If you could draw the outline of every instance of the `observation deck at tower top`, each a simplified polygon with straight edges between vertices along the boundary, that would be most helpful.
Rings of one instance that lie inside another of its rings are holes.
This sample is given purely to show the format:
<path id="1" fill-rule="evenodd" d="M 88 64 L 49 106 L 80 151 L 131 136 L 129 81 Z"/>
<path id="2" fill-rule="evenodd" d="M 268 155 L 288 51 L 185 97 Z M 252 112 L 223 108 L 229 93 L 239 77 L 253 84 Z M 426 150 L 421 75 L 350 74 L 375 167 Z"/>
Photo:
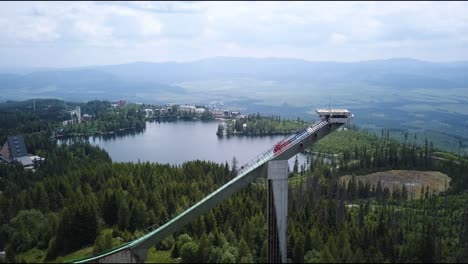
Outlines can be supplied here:
<path id="1" fill-rule="evenodd" d="M 349 110 L 345 109 L 316 109 L 317 114 L 318 114 L 322 121 L 326 121 L 330 123 L 347 123 L 350 119 L 354 117 L 355 116 L 351 114 Z"/>

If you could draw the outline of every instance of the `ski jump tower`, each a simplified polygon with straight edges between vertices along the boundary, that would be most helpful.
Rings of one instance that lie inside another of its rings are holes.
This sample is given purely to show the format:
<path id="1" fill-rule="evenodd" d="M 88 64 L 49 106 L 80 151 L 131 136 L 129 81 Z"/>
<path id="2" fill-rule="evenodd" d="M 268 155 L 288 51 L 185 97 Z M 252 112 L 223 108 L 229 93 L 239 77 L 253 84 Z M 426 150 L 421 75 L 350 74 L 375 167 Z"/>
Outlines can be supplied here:
<path id="1" fill-rule="evenodd" d="M 267 262 L 272 263 L 287 263 L 287 222 L 288 200 L 288 160 L 295 155 L 335 130 L 342 125 L 349 122 L 352 116 L 347 109 L 317 109 L 320 120 L 297 133 L 286 138 L 253 159 L 243 166 L 236 177 L 216 190 L 212 193 L 163 225 L 149 227 L 150 231 L 143 236 L 133 241 L 128 242 L 116 248 L 107 251 L 95 256 L 75 260 L 71 262 L 80 263 L 94 262 L 101 263 L 133 263 L 144 262 L 149 249 L 169 235 L 175 232 L 221 202 L 234 193 L 246 187 L 254 180 L 261 177 L 267 177 L 267 214 L 268 232 L 267 237 L 268 241 Z"/>
<path id="2" fill-rule="evenodd" d="M 307 128 L 306 131 L 307 135 L 298 143 L 284 151 L 268 162 L 267 181 L 267 238 L 268 240 L 267 263 L 287 263 L 287 223 L 288 201 L 288 160 L 295 155 L 336 129 L 340 126 L 348 122 L 352 116 L 348 110 L 344 109 L 317 109 L 316 111 L 319 116 L 321 121 Z M 280 147 L 281 142 L 276 145 L 274 150 Z M 300 133 L 295 136 L 301 137 Z"/>

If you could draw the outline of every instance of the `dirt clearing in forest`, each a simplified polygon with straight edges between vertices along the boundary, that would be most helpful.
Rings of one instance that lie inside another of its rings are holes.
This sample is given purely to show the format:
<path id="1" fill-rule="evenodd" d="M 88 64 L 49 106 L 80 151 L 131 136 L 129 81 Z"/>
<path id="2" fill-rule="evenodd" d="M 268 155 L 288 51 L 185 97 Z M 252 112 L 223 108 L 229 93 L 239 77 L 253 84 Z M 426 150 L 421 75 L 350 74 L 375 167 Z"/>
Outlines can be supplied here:
<path id="1" fill-rule="evenodd" d="M 433 193 L 438 193 L 447 189 L 451 179 L 447 175 L 437 171 L 427 171 L 405 170 L 392 170 L 388 171 L 378 172 L 362 176 L 355 176 L 356 184 L 360 181 L 364 184 L 367 180 L 372 185 L 376 186 L 380 180 L 383 188 L 387 187 L 391 192 L 394 188 L 398 188 L 401 190 L 404 184 L 409 196 L 413 193 L 415 197 L 419 197 L 421 193 L 421 188 L 425 188 L 429 185 L 429 190 Z M 340 182 L 345 182 L 347 184 L 351 179 L 352 175 L 345 175 L 340 178 Z"/>

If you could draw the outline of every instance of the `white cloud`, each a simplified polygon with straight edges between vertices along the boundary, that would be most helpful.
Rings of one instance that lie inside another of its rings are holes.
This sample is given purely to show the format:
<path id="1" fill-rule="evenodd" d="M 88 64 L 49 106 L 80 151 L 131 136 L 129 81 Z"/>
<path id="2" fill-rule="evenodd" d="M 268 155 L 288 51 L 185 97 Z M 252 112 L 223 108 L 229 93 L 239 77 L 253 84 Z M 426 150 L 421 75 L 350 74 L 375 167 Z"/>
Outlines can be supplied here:
<path id="1" fill-rule="evenodd" d="M 145 35 L 150 35 L 148 36 L 157 35 L 161 32 L 161 23 L 155 18 L 151 16 L 147 15 L 146 15 L 142 17 L 140 21 L 142 29 L 142 33 Z"/>
<path id="2" fill-rule="evenodd" d="M 114 30 L 110 27 L 106 26 L 101 23 L 94 21 L 82 20 L 78 20 L 80 21 L 76 21 L 75 26 L 76 30 L 81 34 L 87 38 L 107 38 L 112 36 L 112 31 Z"/>
<path id="3" fill-rule="evenodd" d="M 348 39 L 345 35 L 337 33 L 333 33 L 330 38 L 330 40 L 331 44 L 336 45 L 338 45 L 346 43 L 347 39 Z"/>
<path id="4" fill-rule="evenodd" d="M 15 20 L 11 20 L 6 17 L 2 17 L 0 20 L 0 41 L 10 41 L 14 42 L 19 41 L 29 41 L 34 42 L 49 41 L 53 41 L 59 38 L 61 36 L 57 31 L 57 26 L 56 22 L 52 19 L 46 17 L 42 17 L 36 16 L 31 19 L 24 17 L 20 17 Z"/>
<path id="5" fill-rule="evenodd" d="M 259 56 L 294 57 L 312 60 L 333 60 L 342 61 L 411 56 L 428 60 L 468 60 L 468 49 L 466 45 L 468 32 L 468 3 L 464 2 L 266 2 L 145 2 L 74 2 L 70 3 L 52 2 L 8 2 L 0 4 L 0 55 L 13 50 L 16 54 L 9 54 L 8 58 L 14 58 L 18 61 L 25 60 L 26 49 L 32 49 L 40 43 L 44 58 L 49 58 L 59 50 L 69 54 L 81 53 L 83 58 L 92 50 L 101 49 L 100 56 L 89 55 L 89 60 L 99 64 L 119 59 L 123 61 L 144 60 L 156 61 L 165 60 L 190 60 L 206 56 Z M 46 60 L 52 63 L 60 63 L 60 55 L 56 60 Z"/>

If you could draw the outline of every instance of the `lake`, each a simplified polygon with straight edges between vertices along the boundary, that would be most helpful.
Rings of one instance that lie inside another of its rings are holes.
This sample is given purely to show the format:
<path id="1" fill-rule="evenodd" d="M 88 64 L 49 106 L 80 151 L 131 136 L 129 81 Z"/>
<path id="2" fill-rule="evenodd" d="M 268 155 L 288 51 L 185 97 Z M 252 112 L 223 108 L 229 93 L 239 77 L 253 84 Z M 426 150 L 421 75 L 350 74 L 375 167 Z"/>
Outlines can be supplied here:
<path id="1" fill-rule="evenodd" d="M 127 132 L 111 135 L 91 137 L 88 139 L 91 144 L 102 147 L 109 153 L 113 161 L 120 162 L 132 162 L 145 161 L 174 164 L 180 164 L 187 161 L 198 160 L 208 160 L 223 164 L 227 161 L 231 166 L 233 157 L 237 158 L 239 167 L 248 161 L 272 146 L 286 136 L 240 136 L 218 137 L 216 133 L 219 121 L 204 122 L 200 121 L 174 121 L 172 122 L 147 122 L 146 127 L 143 131 L 133 132 Z M 303 154 L 298 154 L 299 165 L 306 164 L 306 156 Z M 290 168 L 292 170 L 294 161 L 294 157 L 289 160 Z"/>

